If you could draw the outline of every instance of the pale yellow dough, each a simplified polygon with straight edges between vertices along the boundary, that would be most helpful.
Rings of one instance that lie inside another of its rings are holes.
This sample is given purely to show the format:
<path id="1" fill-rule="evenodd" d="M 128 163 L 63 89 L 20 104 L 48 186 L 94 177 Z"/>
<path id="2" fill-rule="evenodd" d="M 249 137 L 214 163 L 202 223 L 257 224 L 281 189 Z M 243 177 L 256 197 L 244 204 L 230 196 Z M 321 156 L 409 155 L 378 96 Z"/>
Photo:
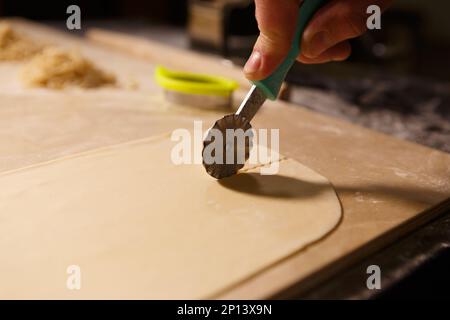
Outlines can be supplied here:
<path id="1" fill-rule="evenodd" d="M 42 46 L 37 44 L 33 41 L 25 36 L 13 30 L 13 28 L 8 24 L 0 21 L 0 61 L 17 61 L 29 59 L 42 50 Z"/>
<path id="2" fill-rule="evenodd" d="M 96 67 L 93 62 L 89 60 L 76 51 L 53 47 L 48 47 L 38 54 L 25 65 L 21 73 L 21 79 L 27 86 L 34 87 L 45 87 L 53 89 L 62 89 L 69 86 L 78 86 L 82 88 L 96 88 L 117 83 L 114 75 L 105 72 Z"/>
<path id="3" fill-rule="evenodd" d="M 258 174 L 258 168 L 252 169 L 220 183 L 207 175 L 201 165 L 173 165 L 170 159 L 170 152 L 175 143 L 164 137 L 104 149 L 0 175 L 0 251 L 2 255 L 0 266 L 0 298 L 88 298 L 210 298 L 285 257 L 322 238 L 335 228 L 341 217 L 341 207 L 334 190 L 328 180 L 310 169 L 291 159 L 282 159 L 278 176 L 262 176 Z M 81 290 L 68 290 L 65 285 L 69 275 L 65 272 L 70 265 L 78 265 L 81 269 Z"/>

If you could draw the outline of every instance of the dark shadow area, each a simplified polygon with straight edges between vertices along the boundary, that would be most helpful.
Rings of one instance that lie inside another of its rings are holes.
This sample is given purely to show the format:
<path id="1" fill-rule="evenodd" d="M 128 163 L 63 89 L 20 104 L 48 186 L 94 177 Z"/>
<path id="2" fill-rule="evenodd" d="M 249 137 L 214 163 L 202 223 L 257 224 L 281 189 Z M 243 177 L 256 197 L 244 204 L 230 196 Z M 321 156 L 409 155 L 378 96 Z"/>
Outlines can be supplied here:
<path id="1" fill-rule="evenodd" d="M 401 281 L 377 296 L 376 299 L 386 300 L 399 299 L 450 299 L 450 293 L 448 289 L 450 282 L 448 273 L 450 272 L 450 249 L 447 249 L 440 254 L 431 258 L 422 265 L 416 270 Z"/>
<path id="2" fill-rule="evenodd" d="M 279 175 L 262 175 L 258 173 L 240 173 L 240 174 L 227 178 L 219 180 L 219 184 L 224 187 L 239 192 L 264 197 L 283 198 L 287 199 L 302 198 L 308 198 L 313 197 L 324 191 L 327 187 L 327 184 L 319 184 L 303 181 L 295 178 Z"/>
<path id="3" fill-rule="evenodd" d="M 258 173 L 248 173 L 244 172 L 231 177 L 219 180 L 218 183 L 225 188 L 239 192 L 263 197 L 282 198 L 288 199 L 314 197 L 327 188 L 326 184 L 313 183 L 282 175 L 261 175 Z M 448 194 L 432 190 L 418 186 L 414 187 L 404 187 L 375 184 L 360 185 L 350 186 L 338 184 L 334 186 L 339 198 L 346 194 L 362 193 L 362 201 L 371 201 L 369 197 L 379 196 L 383 197 L 383 201 L 388 199 L 408 202 L 423 205 L 428 205 L 435 204 L 437 198 L 443 200 L 448 197 Z"/>

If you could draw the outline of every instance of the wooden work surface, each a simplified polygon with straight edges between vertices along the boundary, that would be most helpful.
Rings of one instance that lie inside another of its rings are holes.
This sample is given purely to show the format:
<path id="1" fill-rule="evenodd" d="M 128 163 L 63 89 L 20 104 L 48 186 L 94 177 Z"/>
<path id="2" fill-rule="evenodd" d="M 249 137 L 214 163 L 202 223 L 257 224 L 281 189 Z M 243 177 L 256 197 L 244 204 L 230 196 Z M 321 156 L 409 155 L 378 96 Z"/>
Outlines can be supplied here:
<path id="1" fill-rule="evenodd" d="M 282 102 L 268 102 L 253 121 L 254 128 L 280 128 L 281 153 L 310 167 L 329 179 L 335 187 L 343 208 L 343 218 L 339 226 L 326 238 L 261 271 L 245 281 L 222 292 L 216 298 L 266 298 L 284 292 L 304 290 L 358 259 L 395 240 L 403 234 L 439 214 L 440 209 L 450 207 L 450 155 L 368 130 Z M 163 133 L 181 127 L 192 128 L 194 119 L 204 120 L 209 126 L 225 112 L 205 112 L 170 106 L 164 101 L 161 91 L 153 82 L 153 68 L 158 63 L 173 68 L 228 76 L 240 82 L 243 90 L 235 94 L 238 101 L 249 86 L 239 69 L 217 59 L 169 47 L 134 37 L 97 30 L 89 31 L 87 41 L 28 22 L 16 19 L 10 21 L 16 29 L 47 42 L 77 48 L 103 68 L 115 72 L 119 79 L 119 87 L 96 90 L 77 90 L 51 91 L 40 89 L 24 89 L 16 77 L 22 65 L 11 63 L 0 63 L 0 171 L 2 172 L 81 152 Z M 139 89 L 129 89 L 129 82 L 139 83 Z"/>

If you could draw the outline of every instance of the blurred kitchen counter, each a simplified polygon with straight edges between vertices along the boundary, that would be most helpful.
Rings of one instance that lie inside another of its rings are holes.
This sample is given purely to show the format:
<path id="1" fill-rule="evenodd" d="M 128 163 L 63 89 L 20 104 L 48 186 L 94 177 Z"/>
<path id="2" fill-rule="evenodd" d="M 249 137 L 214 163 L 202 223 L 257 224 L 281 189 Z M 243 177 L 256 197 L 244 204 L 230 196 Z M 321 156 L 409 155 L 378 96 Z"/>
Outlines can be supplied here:
<path id="1" fill-rule="evenodd" d="M 287 77 L 290 84 L 288 92 L 283 98 L 312 110 L 342 119 L 407 140 L 408 140 L 450 153 L 450 84 L 423 77 L 416 77 L 405 74 L 388 74 L 376 65 L 351 62 L 313 66 L 296 65 Z M 81 31 L 73 31 L 81 36 L 91 27 L 126 33 L 161 42 L 181 48 L 191 48 L 186 28 L 179 26 L 155 24 L 142 20 L 88 20 L 83 22 Z M 234 55 L 226 58 L 238 65 L 243 65 L 246 57 Z M 47 24 L 66 31 L 65 21 L 48 21 Z M 210 51 L 201 51 L 207 55 L 220 55 Z"/>

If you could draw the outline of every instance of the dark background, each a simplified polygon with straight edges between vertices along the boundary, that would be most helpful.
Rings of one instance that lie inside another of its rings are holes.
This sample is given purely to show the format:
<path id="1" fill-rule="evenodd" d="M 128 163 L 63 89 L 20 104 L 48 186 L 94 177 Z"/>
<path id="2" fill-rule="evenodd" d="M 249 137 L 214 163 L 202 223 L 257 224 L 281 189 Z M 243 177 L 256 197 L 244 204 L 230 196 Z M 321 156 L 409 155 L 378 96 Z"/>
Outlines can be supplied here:
<path id="1" fill-rule="evenodd" d="M 32 19 L 41 20 L 63 19 L 68 6 L 74 4 L 79 5 L 82 10 L 83 18 L 89 19 L 120 18 L 125 18 L 129 19 L 142 18 L 180 24 L 186 21 L 186 16 L 187 0 L 165 0 L 161 1 L 129 0 L 106 0 L 58 1 L 45 0 L 41 1 L 9 0 L 2 0 L 0 3 L 0 14 L 6 16 L 20 16 Z"/>
<path id="2" fill-rule="evenodd" d="M 383 30 L 378 32 L 372 32 L 372 39 L 367 39 L 356 46 L 352 59 L 361 60 L 379 65 L 380 61 L 384 64 L 388 64 L 389 68 L 408 73 L 429 76 L 441 80 L 450 81 L 450 72 L 448 72 L 448 58 L 450 54 L 450 20 L 448 16 L 450 12 L 450 0 L 397 0 L 392 8 L 388 12 L 383 20 Z M 66 18 L 65 12 L 67 7 L 72 4 L 78 4 L 82 9 L 82 20 L 115 19 L 133 21 L 137 20 L 179 26 L 185 26 L 188 19 L 188 0 L 168 0 L 156 1 L 134 0 L 116 0 L 50 1 L 0 0 L 0 16 L 20 16 L 36 20 L 62 20 Z M 232 33 L 239 34 L 239 30 L 254 29 L 255 24 L 254 17 L 249 14 L 244 19 L 234 20 L 232 24 Z M 394 52 L 387 57 L 375 57 L 370 47 L 372 41 L 381 41 L 388 45 Z"/>
<path id="3" fill-rule="evenodd" d="M 371 37 L 354 44 L 353 60 L 361 61 L 378 66 L 382 65 L 400 72 L 427 76 L 446 81 L 450 81 L 450 76 L 448 58 L 450 54 L 450 20 L 448 16 L 450 12 L 450 1 L 444 0 L 397 0 L 394 5 L 383 18 L 383 30 L 372 33 Z M 115 19 L 133 21 L 137 20 L 179 26 L 185 26 L 188 19 L 188 0 L 168 0 L 156 1 L 134 0 L 116 0 L 50 1 L 0 0 L 0 16 L 20 16 L 36 20 L 62 20 L 66 18 L 66 8 L 72 4 L 78 4 L 82 9 L 82 20 Z M 239 34 L 240 30 L 254 30 L 256 25 L 252 14 L 252 7 L 244 17 L 231 23 L 231 33 Z M 391 49 L 390 54 L 385 56 L 376 56 L 371 47 L 374 42 L 383 42 Z"/>

